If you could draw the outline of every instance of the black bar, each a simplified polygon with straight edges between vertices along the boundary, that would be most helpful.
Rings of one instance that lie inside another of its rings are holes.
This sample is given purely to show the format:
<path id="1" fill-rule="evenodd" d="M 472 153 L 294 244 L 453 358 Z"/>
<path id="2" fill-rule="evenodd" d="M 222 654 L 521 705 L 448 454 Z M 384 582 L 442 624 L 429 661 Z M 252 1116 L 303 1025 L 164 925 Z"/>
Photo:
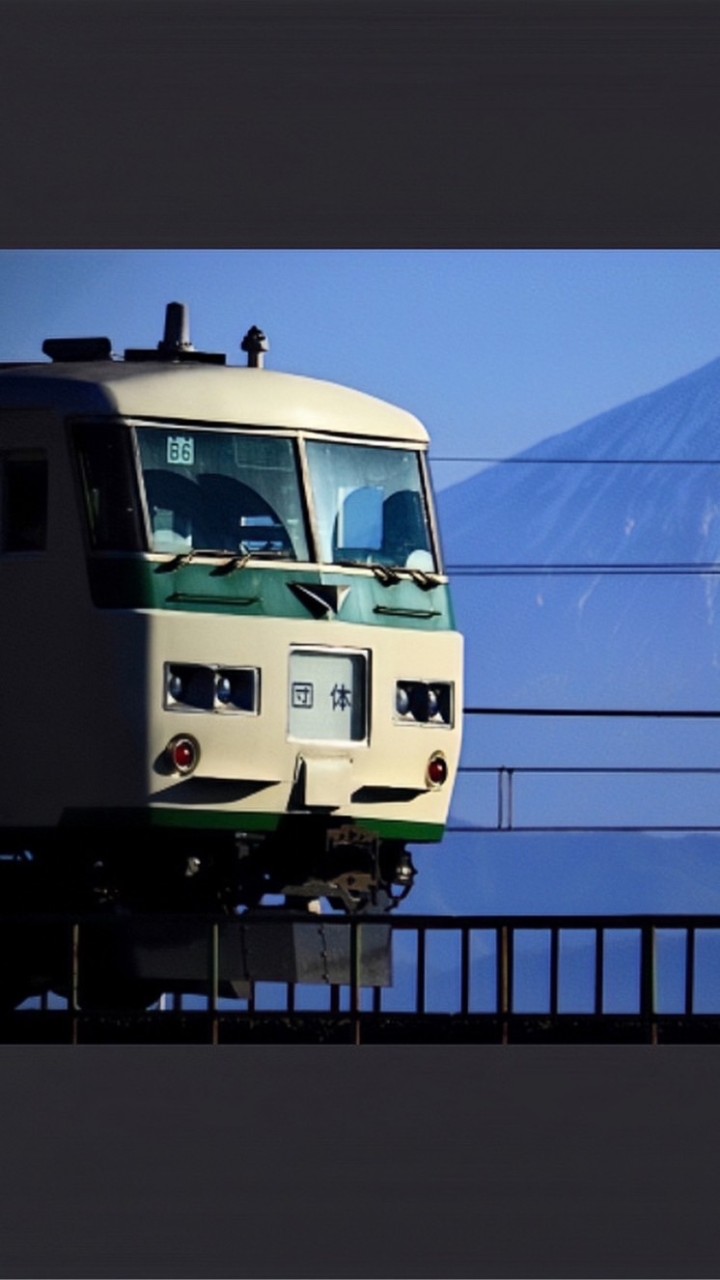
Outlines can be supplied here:
<path id="1" fill-rule="evenodd" d="M 79 960 L 80 938 L 80 923 L 73 923 L 71 931 L 71 982 L 69 1006 L 72 1013 L 72 1044 L 77 1045 L 79 1032 L 78 1019 L 79 1004 L 78 1000 L 79 986 Z"/>
<path id="2" fill-rule="evenodd" d="M 655 931 L 653 925 L 646 925 L 641 931 L 640 982 L 640 1010 L 643 1018 L 652 1020 L 655 1010 L 655 995 L 654 991 L 655 969 Z"/>
<path id="3" fill-rule="evenodd" d="M 696 564 L 669 563 L 664 565 L 595 563 L 584 565 L 560 564 L 487 564 L 453 564 L 446 566 L 446 574 L 453 579 L 462 578 L 539 576 L 548 577 L 605 576 L 655 576 L 668 577 L 717 576 L 720 572 L 717 563 Z"/>
<path id="4" fill-rule="evenodd" d="M 547 930 L 553 927 L 582 930 L 601 928 L 606 929 L 642 929 L 646 924 L 665 929 L 685 929 L 689 927 L 720 930 L 720 914 L 634 913 L 605 915 L 545 913 L 541 915 L 505 914 L 435 916 L 428 915 L 396 913 L 386 918 L 393 931 L 416 930 L 422 927 L 438 930 L 459 930 L 467 926 L 472 930 L 491 930 L 506 925 L 515 929 Z M 347 926 L 347 920 L 339 916 L 327 919 L 326 923 L 339 927 Z"/>
<path id="5" fill-rule="evenodd" d="M 350 1008 L 353 1031 L 353 1041 L 356 1045 L 360 1043 L 360 1001 L 361 995 L 359 981 L 359 941 L 358 934 L 359 924 L 356 916 L 350 920 Z"/>
<path id="6" fill-rule="evenodd" d="M 604 1000 L 604 927 L 597 925 L 595 929 L 595 975 L 594 998 L 594 1012 L 596 1016 L 602 1016 Z"/>
<path id="7" fill-rule="evenodd" d="M 514 933 L 513 929 L 504 924 L 498 931 L 499 954 L 498 961 L 499 985 L 499 1012 L 501 1019 L 501 1043 L 506 1044 L 510 1043 L 510 1020 L 513 1010 L 513 969 Z"/>
<path id="8" fill-rule="evenodd" d="M 550 1008 L 551 1016 L 556 1016 L 558 1011 L 559 956 L 559 930 L 555 927 L 551 929 L 550 946 Z"/>
<path id="9" fill-rule="evenodd" d="M 417 931 L 417 962 L 416 985 L 416 1013 L 425 1014 L 425 989 L 426 967 L 426 927 L 424 923 Z"/>
<path id="10" fill-rule="evenodd" d="M 512 990 L 512 952 L 514 944 L 514 934 L 511 928 L 504 924 L 498 926 L 496 930 L 496 968 L 497 990 L 496 1004 L 497 1012 L 502 1016 L 506 1016 L 512 1012 L 513 995 Z"/>
<path id="11" fill-rule="evenodd" d="M 566 775 L 632 775 L 693 776 L 697 775 L 716 776 L 720 773 L 720 766 L 656 766 L 652 767 L 638 766 L 544 766 L 540 765 L 514 766 L 510 769 L 505 766 L 477 766 L 461 764 L 458 771 L 468 775 L 473 774 L 524 775 Z"/>
<path id="12" fill-rule="evenodd" d="M 655 833 L 715 833 L 720 831 L 720 824 L 689 825 L 685 824 L 681 826 L 644 824 L 640 825 L 620 825 L 616 824 L 590 825 L 569 824 L 561 825 L 522 824 L 500 830 L 496 825 L 450 825 L 445 828 L 446 834 L 524 834 L 536 833 L 555 834 L 619 833 L 632 834 Z"/>
<path id="13" fill-rule="evenodd" d="M 585 466 L 589 467 L 606 466 L 649 466 L 653 467 L 676 466 L 691 466 L 702 467 L 720 465 L 720 459 L 640 458 L 586 458 L 582 459 L 568 458 L 542 457 L 530 458 L 518 456 L 505 457 L 489 456 L 441 456 L 433 455 L 430 461 L 432 466 L 439 463 L 446 464 L 473 463 L 499 465 L 538 466 Z"/>
<path id="14" fill-rule="evenodd" d="M 461 1013 L 465 1016 L 469 1011 L 470 975 L 470 930 L 465 926 L 461 931 Z"/>
<path id="15" fill-rule="evenodd" d="M 463 715 L 530 716 L 599 718 L 656 718 L 679 719 L 720 719 L 720 710 L 675 710 L 623 709 L 589 709 L 492 707 L 464 707 Z"/>
<path id="16" fill-rule="evenodd" d="M 394 931 L 426 929 L 457 931 L 467 927 L 471 930 L 491 930 L 504 925 L 513 928 L 548 930 L 553 927 L 564 929 L 641 929 L 646 925 L 667 929 L 720 929 L 720 913 L 645 913 L 589 914 L 545 913 L 541 915 L 529 914 L 466 914 L 438 915 L 395 912 L 384 916 L 366 917 L 364 923 L 372 925 L 380 920 Z M 65 922 L 70 927 L 91 923 L 97 929 L 105 921 L 96 914 L 6 913 L 0 912 L 0 926 L 14 924 L 58 926 Z M 163 922 L 171 939 L 174 925 L 180 927 L 189 923 L 222 924 L 224 928 L 243 926 L 243 916 L 238 916 L 235 921 L 199 913 L 181 914 L 143 913 L 143 921 Z M 343 915 L 323 915 L 323 928 L 349 929 L 356 919 Z M 296 927 L 317 929 L 317 918 L 299 921 L 294 920 Z M 269 920 L 267 928 L 276 927 L 277 920 Z M 112 928 L 116 922 L 108 917 L 106 923 Z"/>
<path id="17" fill-rule="evenodd" d="M 696 928 L 691 924 L 687 929 L 686 935 L 685 978 L 685 1014 L 690 1016 L 694 1014 L 694 992 L 696 945 Z"/>
<path id="18" fill-rule="evenodd" d="M 218 1000 L 219 986 L 219 932 L 218 925 L 216 921 L 211 924 L 210 939 L 211 988 L 209 1005 L 211 1014 L 211 1034 L 213 1046 L 219 1043 Z"/>

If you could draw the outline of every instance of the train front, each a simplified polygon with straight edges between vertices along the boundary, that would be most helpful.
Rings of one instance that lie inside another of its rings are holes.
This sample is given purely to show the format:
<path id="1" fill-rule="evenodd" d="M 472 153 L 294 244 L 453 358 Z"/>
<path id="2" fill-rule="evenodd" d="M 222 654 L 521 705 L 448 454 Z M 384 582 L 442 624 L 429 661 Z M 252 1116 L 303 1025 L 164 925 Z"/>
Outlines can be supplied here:
<path id="1" fill-rule="evenodd" d="M 427 434 L 413 416 L 361 393 L 319 381 L 255 369 L 151 368 L 148 364 L 113 387 L 119 416 L 75 423 L 74 438 L 90 527 L 93 604 L 110 609 L 118 627 L 144 620 L 147 663 L 144 712 L 147 743 L 143 824 L 155 835 L 157 851 L 182 849 L 182 880 L 208 884 L 230 904 L 259 903 L 266 894 L 280 894 L 293 904 L 324 897 L 343 910 L 390 904 L 408 891 L 414 872 L 406 844 L 442 839 L 460 750 L 462 653 L 441 561 L 426 460 Z M 122 826 L 139 812 L 137 804 L 112 816 Z"/>

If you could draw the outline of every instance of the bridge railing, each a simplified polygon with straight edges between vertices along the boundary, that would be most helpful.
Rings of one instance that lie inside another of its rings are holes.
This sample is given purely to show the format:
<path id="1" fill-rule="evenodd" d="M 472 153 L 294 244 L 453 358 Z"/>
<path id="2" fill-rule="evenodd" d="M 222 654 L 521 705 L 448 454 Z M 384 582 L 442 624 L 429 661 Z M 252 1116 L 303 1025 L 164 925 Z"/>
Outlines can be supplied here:
<path id="1" fill-rule="evenodd" d="M 374 1042 L 441 1041 L 510 1043 L 537 1040 L 665 1042 L 671 1040 L 720 1041 L 720 916 L 395 916 L 390 925 L 378 924 L 377 918 L 306 917 L 292 926 L 338 954 L 341 941 L 349 961 L 339 981 L 316 976 L 311 983 L 250 976 L 240 998 L 223 994 L 228 948 L 234 949 L 245 921 L 192 920 L 201 947 L 192 983 L 179 977 L 165 983 L 168 994 L 147 1013 L 103 1008 L 101 999 L 92 1009 L 83 1008 L 82 932 L 98 922 L 69 921 L 64 936 L 68 947 L 65 995 L 32 1002 L 0 1019 L 0 1038 L 7 1039 L 202 1039 L 215 1043 L 251 1040 L 331 1040 L 354 1043 Z M 378 928 L 388 930 L 392 967 L 391 981 L 369 986 L 364 968 L 368 932 L 373 931 L 376 947 Z M 279 917 L 259 923 L 272 953 L 274 931 L 287 926 Z M 179 923 L 170 917 L 165 923 L 169 944 Z"/>

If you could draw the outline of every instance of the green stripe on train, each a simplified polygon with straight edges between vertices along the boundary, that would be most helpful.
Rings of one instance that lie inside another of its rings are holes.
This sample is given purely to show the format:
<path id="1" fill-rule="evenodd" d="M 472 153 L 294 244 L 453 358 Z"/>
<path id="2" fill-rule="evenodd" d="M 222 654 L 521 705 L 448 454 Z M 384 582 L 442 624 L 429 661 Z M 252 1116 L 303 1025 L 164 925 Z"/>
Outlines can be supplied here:
<path id="1" fill-rule="evenodd" d="M 179 612 L 234 614 L 241 616 L 309 619 L 309 611 L 291 589 L 291 583 L 307 586 L 341 586 L 351 588 L 338 615 L 330 614 L 331 620 L 393 628 L 445 631 L 454 629 L 455 624 L 449 590 L 445 583 L 425 591 L 409 578 L 385 586 L 373 576 L 301 568 L 285 570 L 249 566 L 232 572 L 208 562 L 192 562 L 173 568 L 171 562 L 153 562 L 137 557 L 106 557 L 92 555 L 87 560 L 92 601 L 97 607 L 120 609 L 155 609 Z"/>
<path id="2" fill-rule="evenodd" d="M 217 811 L 209 809 L 187 809 L 153 806 L 145 808 L 65 810 L 61 825 L 70 827 L 157 828 L 184 830 L 225 830 L 273 833 L 281 827 L 296 826 L 317 821 L 317 815 L 307 814 Z M 337 816 L 337 825 L 351 824 L 382 839 L 421 842 L 440 842 L 444 833 L 444 824 L 361 818 L 353 819 L 346 816 Z"/>

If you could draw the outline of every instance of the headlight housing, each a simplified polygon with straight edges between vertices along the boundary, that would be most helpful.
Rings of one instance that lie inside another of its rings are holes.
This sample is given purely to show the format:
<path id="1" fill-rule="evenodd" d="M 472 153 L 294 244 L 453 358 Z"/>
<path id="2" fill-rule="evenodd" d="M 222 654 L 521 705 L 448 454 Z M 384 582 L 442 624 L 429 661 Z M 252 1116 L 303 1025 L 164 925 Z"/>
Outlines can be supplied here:
<path id="1" fill-rule="evenodd" d="M 164 705 L 167 710 L 197 711 L 224 713 L 258 714 L 260 698 L 260 673 L 257 668 L 175 663 L 166 663 L 164 674 Z"/>
<path id="2" fill-rule="evenodd" d="M 454 686 L 453 682 L 402 680 L 396 682 L 394 717 L 395 721 L 400 723 L 427 724 L 438 726 L 452 727 L 454 716 Z"/>

